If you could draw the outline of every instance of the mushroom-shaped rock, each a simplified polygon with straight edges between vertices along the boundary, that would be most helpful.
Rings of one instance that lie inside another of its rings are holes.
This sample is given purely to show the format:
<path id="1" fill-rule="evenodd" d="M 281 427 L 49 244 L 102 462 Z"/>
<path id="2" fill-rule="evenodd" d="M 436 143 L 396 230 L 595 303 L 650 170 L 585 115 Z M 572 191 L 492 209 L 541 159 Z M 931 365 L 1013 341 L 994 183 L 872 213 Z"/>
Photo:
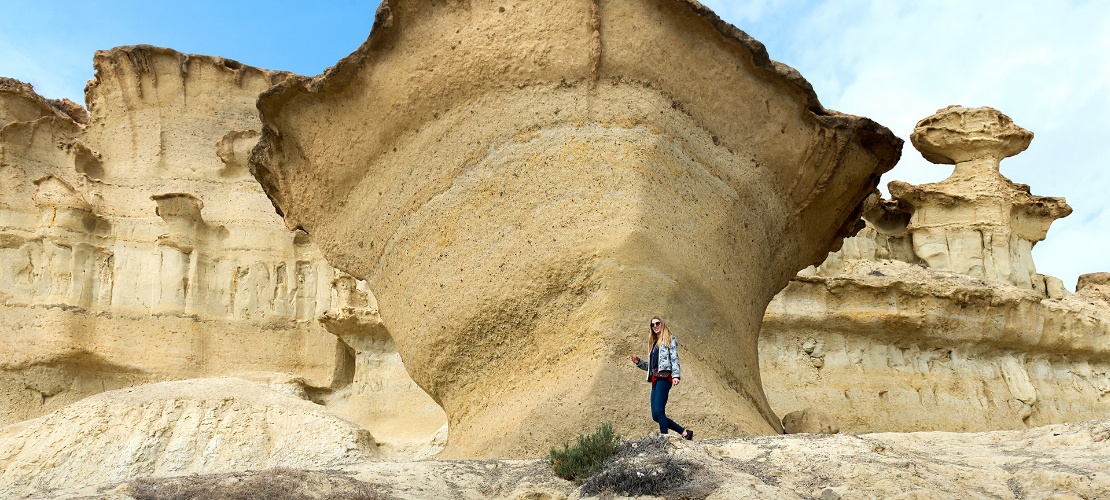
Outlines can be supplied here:
<path id="1" fill-rule="evenodd" d="M 1045 238 L 1052 221 L 1070 215 L 1071 209 L 1063 198 L 1031 195 L 1028 185 L 1016 184 L 999 173 L 1000 160 L 1025 150 L 1032 139 L 1032 133 L 1014 124 L 1006 115 L 987 107 L 969 109 L 961 106 L 950 106 L 920 121 L 911 136 L 911 141 L 926 159 L 935 163 L 956 164 L 953 174 L 942 182 L 914 186 L 900 181 L 890 182 L 889 189 L 893 198 L 913 211 L 907 228 L 912 235 L 915 253 L 933 268 L 1008 282 L 1029 289 L 1044 280 L 1038 280 L 1031 253 L 1032 246 Z"/>
<path id="2" fill-rule="evenodd" d="M 992 159 L 996 168 L 1001 159 L 1016 155 L 1028 147 L 1033 137 L 1033 133 L 1018 126 L 1006 115 L 990 107 L 969 108 L 953 105 L 940 110 L 936 114 L 919 121 L 910 137 L 911 141 L 926 160 L 939 164 L 958 164 L 978 159 Z"/>
<path id="3" fill-rule="evenodd" d="M 609 420 L 623 433 L 643 433 L 654 426 L 647 417 L 647 386 L 627 356 L 646 356 L 648 317 L 664 313 L 679 340 L 684 379 L 668 411 L 706 436 L 781 433 L 781 425 L 764 398 L 758 370 L 757 337 L 765 306 L 798 270 L 819 261 L 856 227 L 863 200 L 899 158 L 902 142 L 873 121 L 823 109 L 809 85 L 794 70 L 769 60 L 763 46 L 692 0 L 444 2 L 399 0 L 383 2 L 368 41 L 316 79 L 291 79 L 266 92 L 258 102 L 265 129 L 250 166 L 289 225 L 309 232 L 335 266 L 367 280 L 409 373 L 447 412 L 451 434 L 442 457 L 515 457 L 545 454 L 552 445 Z"/>
<path id="4" fill-rule="evenodd" d="M 202 215 L 203 201 L 189 193 L 167 193 L 158 195 L 152 195 L 151 199 L 157 203 L 156 213 L 169 226 L 170 232 L 160 237 L 161 242 L 188 251 L 198 244 L 202 244 L 208 240 L 226 237 L 227 230 L 220 226 L 214 226 L 206 222 Z"/>
<path id="5" fill-rule="evenodd" d="M 51 174 L 32 181 L 36 187 L 32 199 L 39 210 L 39 229 L 42 233 L 59 237 L 68 234 L 80 239 L 102 235 L 107 231 L 109 223 L 97 215 L 92 207 L 80 193 L 64 180 Z"/>

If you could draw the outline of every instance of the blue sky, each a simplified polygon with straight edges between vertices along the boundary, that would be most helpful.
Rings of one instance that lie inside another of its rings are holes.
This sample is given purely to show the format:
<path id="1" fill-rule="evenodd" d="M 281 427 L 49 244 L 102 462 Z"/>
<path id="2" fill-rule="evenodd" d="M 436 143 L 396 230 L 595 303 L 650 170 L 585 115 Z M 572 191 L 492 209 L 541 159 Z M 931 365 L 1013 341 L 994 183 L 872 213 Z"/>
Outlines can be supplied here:
<path id="1" fill-rule="evenodd" d="M 811 82 L 825 107 L 876 119 L 906 140 L 917 121 L 948 105 L 993 106 L 1036 134 L 1030 150 L 1002 162 L 1002 172 L 1014 181 L 1031 185 L 1033 194 L 1065 197 L 1076 212 L 1054 224 L 1046 240 L 1033 249 L 1038 271 L 1061 278 L 1073 290 L 1078 274 L 1110 270 L 1110 156 L 1102 145 L 1110 130 L 1110 1 L 960 0 L 876 1 L 858 0 L 703 0 L 704 4 L 766 45 L 772 58 L 795 67 Z M 94 50 L 143 43 L 189 52 L 222 56 L 255 66 L 316 75 L 359 46 L 367 38 L 378 0 L 339 0 L 324 2 L 168 1 L 12 1 L 5 4 L 0 17 L 0 75 L 33 83 L 40 94 L 50 98 L 67 97 L 82 104 L 84 83 L 93 77 L 91 62 Z M 951 167 L 926 163 L 907 141 L 901 163 L 881 181 L 935 182 L 949 175 Z"/>

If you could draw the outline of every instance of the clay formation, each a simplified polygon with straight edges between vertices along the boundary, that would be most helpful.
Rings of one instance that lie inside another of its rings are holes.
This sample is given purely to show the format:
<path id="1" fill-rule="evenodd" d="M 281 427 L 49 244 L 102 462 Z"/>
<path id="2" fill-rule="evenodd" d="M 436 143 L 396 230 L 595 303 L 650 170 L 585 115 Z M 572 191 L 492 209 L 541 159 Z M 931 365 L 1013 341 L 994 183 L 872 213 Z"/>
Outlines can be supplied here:
<path id="1" fill-rule="evenodd" d="M 97 77 L 88 88 L 89 113 L 69 102 L 45 100 L 26 84 L 0 78 L 0 473 L 0 495 L 141 497 L 142 484 L 188 485 L 197 472 L 231 484 L 246 476 L 312 477 L 311 485 L 373 486 L 396 498 L 458 497 L 567 498 L 585 491 L 554 477 L 546 461 L 380 461 L 433 456 L 444 444 L 449 419 L 451 444 L 440 457 L 533 457 L 607 420 L 631 440 L 650 432 L 643 378 L 626 356 L 645 353 L 646 318 L 664 312 L 682 343 L 685 380 L 669 409 L 705 437 L 792 432 L 849 434 L 752 437 L 690 443 L 672 438 L 665 451 L 697 469 L 692 497 L 1034 497 L 1097 496 L 1108 490 L 1106 421 L 1024 428 L 1105 416 L 1110 407 L 1110 274 L 1084 274 L 1072 295 L 1058 279 L 1036 273 L 1029 250 L 1070 207 L 1060 198 L 1040 197 L 1000 175 L 999 161 L 1025 148 L 1032 136 L 996 110 L 949 107 L 922 121 L 913 142 L 928 158 L 957 165 L 950 180 L 921 186 L 894 183 L 891 201 L 874 195 L 876 178 L 899 158 L 901 142 L 869 120 L 825 110 L 796 71 L 768 60 L 760 44 L 686 0 L 465 2 L 396 1 L 384 3 L 368 43 L 320 78 L 309 79 L 152 47 L 124 47 L 96 54 Z M 857 431 L 1022 429 L 969 434 L 850 434 Z"/>

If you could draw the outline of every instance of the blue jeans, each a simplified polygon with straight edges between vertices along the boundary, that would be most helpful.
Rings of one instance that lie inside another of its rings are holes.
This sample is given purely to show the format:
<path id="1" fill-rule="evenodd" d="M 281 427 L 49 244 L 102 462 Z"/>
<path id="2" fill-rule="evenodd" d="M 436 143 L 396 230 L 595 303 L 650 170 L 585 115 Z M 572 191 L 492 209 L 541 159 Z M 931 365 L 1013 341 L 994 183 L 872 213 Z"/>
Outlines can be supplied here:
<path id="1" fill-rule="evenodd" d="M 665 409 L 669 394 L 672 384 L 671 380 L 663 379 L 658 379 L 652 383 L 651 399 L 650 397 L 652 419 L 660 424 L 660 434 L 667 434 L 669 429 L 680 433 L 684 433 L 684 428 L 666 416 Z"/>

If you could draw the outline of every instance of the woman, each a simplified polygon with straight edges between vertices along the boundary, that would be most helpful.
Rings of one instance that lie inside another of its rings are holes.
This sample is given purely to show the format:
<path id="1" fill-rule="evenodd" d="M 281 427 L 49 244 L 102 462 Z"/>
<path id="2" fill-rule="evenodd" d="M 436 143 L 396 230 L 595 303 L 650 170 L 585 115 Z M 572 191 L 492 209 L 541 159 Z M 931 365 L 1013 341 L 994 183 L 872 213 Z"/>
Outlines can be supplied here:
<path id="1" fill-rule="evenodd" d="M 689 440 L 693 439 L 693 431 L 682 427 L 666 416 L 665 409 L 671 387 L 679 385 L 681 373 L 677 351 L 677 338 L 672 335 L 665 323 L 659 316 L 654 316 L 649 323 L 649 340 L 650 352 L 648 362 L 634 355 L 630 356 L 631 361 L 641 369 L 648 371 L 647 379 L 652 385 L 650 404 L 651 404 L 652 419 L 659 424 L 661 434 L 668 434 L 669 429 L 679 432 L 683 438 Z"/>

